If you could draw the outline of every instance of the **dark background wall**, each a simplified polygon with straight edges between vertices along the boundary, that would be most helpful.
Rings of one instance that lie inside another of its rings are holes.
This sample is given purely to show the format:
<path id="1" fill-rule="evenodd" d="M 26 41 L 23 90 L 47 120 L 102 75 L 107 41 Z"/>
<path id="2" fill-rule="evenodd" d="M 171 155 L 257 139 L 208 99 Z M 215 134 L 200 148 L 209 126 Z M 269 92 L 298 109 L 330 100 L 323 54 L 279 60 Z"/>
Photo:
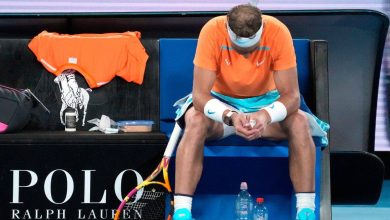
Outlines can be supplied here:
<path id="1" fill-rule="evenodd" d="M 311 17 L 310 19 L 305 19 L 304 16 L 294 16 L 293 18 L 286 16 L 278 17 L 290 27 L 293 36 L 299 38 L 323 39 L 328 40 L 329 64 L 330 120 L 331 126 L 330 135 L 331 151 L 344 150 L 366 150 L 374 144 L 374 128 L 376 108 L 377 87 L 385 33 L 387 32 L 388 21 L 384 16 L 373 11 L 369 12 L 350 12 L 348 16 L 340 15 L 325 14 Z"/>

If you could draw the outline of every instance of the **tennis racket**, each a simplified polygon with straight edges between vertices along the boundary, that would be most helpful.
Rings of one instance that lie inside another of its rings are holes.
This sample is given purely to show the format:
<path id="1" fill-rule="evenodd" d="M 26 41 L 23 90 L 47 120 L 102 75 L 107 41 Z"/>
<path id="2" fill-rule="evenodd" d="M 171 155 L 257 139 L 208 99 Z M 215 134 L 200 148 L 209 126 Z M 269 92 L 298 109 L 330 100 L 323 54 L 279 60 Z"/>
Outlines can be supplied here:
<path id="1" fill-rule="evenodd" d="M 182 130 L 176 122 L 174 129 L 166 147 L 162 160 L 154 171 L 140 184 L 130 191 L 120 204 L 115 213 L 114 220 L 119 220 L 121 213 L 127 211 L 129 216 L 138 215 L 139 218 L 146 219 L 161 219 L 165 218 L 166 208 L 169 208 L 169 213 L 167 219 L 168 220 L 172 219 L 173 205 L 173 199 L 172 192 L 168 176 L 168 168 L 170 160 Z M 154 185 L 152 189 L 147 190 L 152 184 L 160 186 L 168 192 L 164 193 L 155 190 Z M 154 180 L 162 170 L 163 182 L 161 182 Z M 169 199 L 169 205 L 166 207 L 167 195 Z M 133 202 L 128 200 L 133 199 Z"/>

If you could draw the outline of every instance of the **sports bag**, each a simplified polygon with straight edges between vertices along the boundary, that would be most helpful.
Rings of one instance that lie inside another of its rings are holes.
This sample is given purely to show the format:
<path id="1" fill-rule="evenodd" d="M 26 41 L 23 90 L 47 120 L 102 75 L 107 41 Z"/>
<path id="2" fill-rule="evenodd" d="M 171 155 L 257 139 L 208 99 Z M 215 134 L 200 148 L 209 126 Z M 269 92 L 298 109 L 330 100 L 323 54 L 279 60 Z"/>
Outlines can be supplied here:
<path id="1" fill-rule="evenodd" d="M 32 106 L 33 106 L 33 100 L 31 92 L 27 89 L 25 90 L 17 89 L 6 86 L 0 84 L 0 133 L 12 132 L 20 130 L 24 128 L 30 119 Z"/>

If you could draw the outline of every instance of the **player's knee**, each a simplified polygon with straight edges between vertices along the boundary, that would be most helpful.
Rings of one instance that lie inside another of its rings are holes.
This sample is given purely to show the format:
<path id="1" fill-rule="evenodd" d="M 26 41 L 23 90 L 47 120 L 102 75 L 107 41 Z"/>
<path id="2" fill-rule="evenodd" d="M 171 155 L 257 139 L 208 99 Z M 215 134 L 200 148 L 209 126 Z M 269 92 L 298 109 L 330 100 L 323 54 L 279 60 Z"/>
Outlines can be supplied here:
<path id="1" fill-rule="evenodd" d="M 287 129 L 288 127 L 288 133 L 293 134 L 309 134 L 310 132 L 309 122 L 307 118 L 305 113 L 301 111 L 299 111 L 290 115 L 289 114 L 288 121 L 289 121 L 288 124 Z"/>
<path id="2" fill-rule="evenodd" d="M 208 120 L 205 115 L 201 112 L 191 109 L 186 113 L 185 118 L 186 127 L 186 131 L 194 131 L 202 133 L 206 133 L 208 126 Z"/>

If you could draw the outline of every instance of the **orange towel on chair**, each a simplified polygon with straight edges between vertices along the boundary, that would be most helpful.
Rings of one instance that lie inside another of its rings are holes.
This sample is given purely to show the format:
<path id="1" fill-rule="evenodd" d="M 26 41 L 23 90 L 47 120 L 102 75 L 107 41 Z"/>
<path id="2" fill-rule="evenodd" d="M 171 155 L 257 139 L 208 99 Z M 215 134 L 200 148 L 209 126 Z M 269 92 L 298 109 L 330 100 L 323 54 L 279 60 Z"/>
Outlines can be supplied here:
<path id="1" fill-rule="evenodd" d="M 47 70 L 57 76 L 62 73 L 65 69 L 74 69 L 81 73 L 91 88 L 96 88 L 109 82 L 116 76 L 120 76 L 127 81 L 142 84 L 148 55 L 140 41 L 141 34 L 137 32 L 111 33 L 101 34 L 77 34 L 73 35 L 53 33 L 44 31 L 32 39 L 28 46 Z"/>

